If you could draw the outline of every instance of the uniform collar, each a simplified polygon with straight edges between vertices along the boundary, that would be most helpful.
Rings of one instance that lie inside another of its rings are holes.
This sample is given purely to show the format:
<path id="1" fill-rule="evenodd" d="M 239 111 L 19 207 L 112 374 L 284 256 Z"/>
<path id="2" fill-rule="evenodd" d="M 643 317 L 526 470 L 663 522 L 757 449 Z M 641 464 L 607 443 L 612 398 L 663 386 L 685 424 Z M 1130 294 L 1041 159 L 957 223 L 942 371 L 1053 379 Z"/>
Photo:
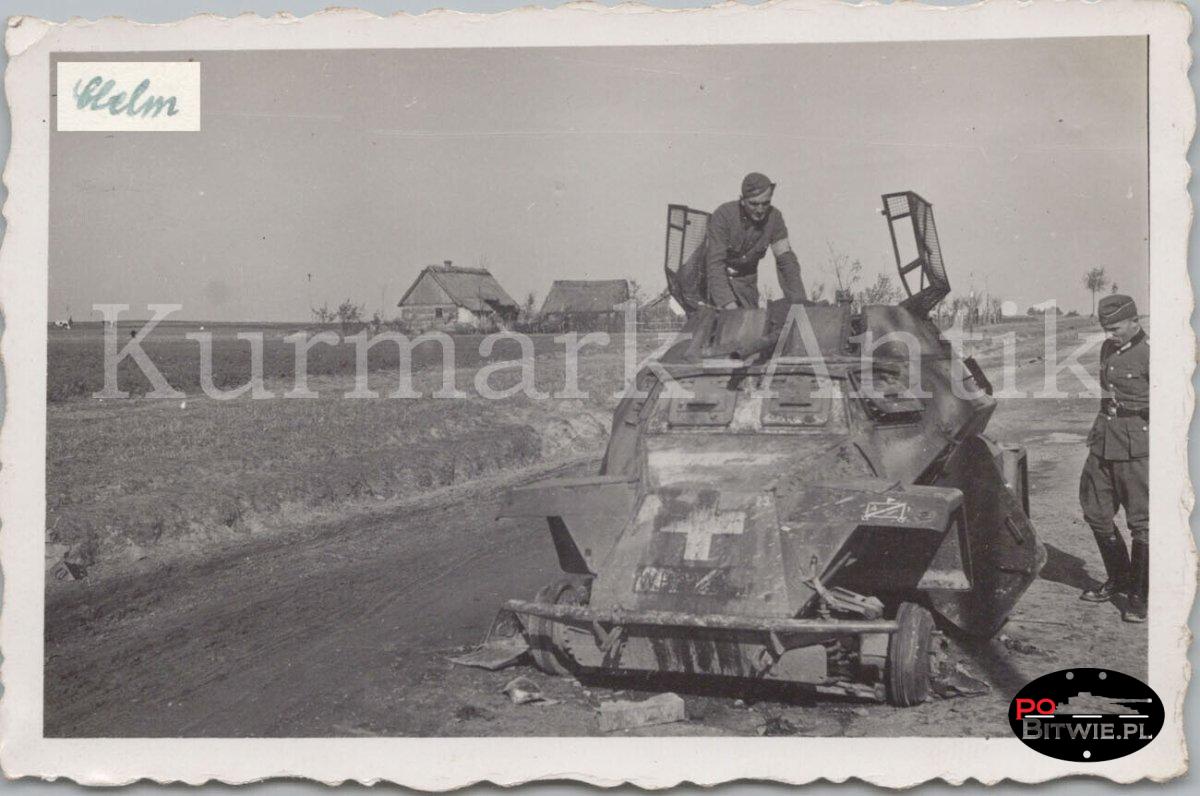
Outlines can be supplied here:
<path id="1" fill-rule="evenodd" d="M 1116 349 L 1116 353 L 1121 353 L 1140 343 L 1147 338 L 1144 330 L 1139 328 L 1139 329 L 1131 339 Z"/>
<path id="2" fill-rule="evenodd" d="M 770 217 L 771 209 L 761 223 L 755 222 L 749 215 L 739 199 L 737 203 L 739 217 L 743 225 L 759 229 L 765 226 Z"/>

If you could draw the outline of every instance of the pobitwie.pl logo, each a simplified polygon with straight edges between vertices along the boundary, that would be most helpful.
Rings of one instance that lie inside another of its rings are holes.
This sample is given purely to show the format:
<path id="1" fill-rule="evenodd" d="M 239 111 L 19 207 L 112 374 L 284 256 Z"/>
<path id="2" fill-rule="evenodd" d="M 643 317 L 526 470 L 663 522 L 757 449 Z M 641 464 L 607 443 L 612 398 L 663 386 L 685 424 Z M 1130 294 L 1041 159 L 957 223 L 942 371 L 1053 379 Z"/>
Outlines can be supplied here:
<path id="1" fill-rule="evenodd" d="M 1015 735 L 1031 749 L 1057 759 L 1082 762 L 1101 762 L 1126 756 L 1146 746 L 1157 736 L 1164 722 L 1164 708 L 1156 693 L 1140 680 L 1122 673 L 1099 668 L 1076 668 L 1051 673 L 1033 680 L 1019 691 L 1009 705 L 1009 721 Z"/>

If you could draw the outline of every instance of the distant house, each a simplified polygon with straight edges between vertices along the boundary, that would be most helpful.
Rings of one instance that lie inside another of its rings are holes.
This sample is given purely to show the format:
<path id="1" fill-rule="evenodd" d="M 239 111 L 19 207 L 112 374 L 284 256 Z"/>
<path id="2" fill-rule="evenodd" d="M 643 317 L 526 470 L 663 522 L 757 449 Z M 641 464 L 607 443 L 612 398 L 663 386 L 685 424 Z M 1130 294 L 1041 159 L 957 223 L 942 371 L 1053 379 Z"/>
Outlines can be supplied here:
<path id="1" fill-rule="evenodd" d="M 555 280 L 541 308 L 541 320 L 546 325 L 563 329 L 584 331 L 603 330 L 619 331 L 622 327 L 624 316 L 620 305 L 630 299 L 629 284 L 626 280 Z"/>
<path id="2" fill-rule="evenodd" d="M 1031 305 L 1026 311 L 1028 315 L 1044 315 L 1052 312 L 1061 316 L 1062 311 L 1057 304 L 1057 300 L 1053 299 L 1049 299 L 1042 302 Z"/>
<path id="3" fill-rule="evenodd" d="M 481 268 L 463 268 L 453 266 L 450 260 L 441 265 L 431 265 L 424 268 L 399 302 L 400 319 L 416 329 L 424 329 L 455 326 L 466 326 L 483 331 L 506 327 L 517 319 L 520 309 L 519 305 L 501 286 L 488 270 Z"/>

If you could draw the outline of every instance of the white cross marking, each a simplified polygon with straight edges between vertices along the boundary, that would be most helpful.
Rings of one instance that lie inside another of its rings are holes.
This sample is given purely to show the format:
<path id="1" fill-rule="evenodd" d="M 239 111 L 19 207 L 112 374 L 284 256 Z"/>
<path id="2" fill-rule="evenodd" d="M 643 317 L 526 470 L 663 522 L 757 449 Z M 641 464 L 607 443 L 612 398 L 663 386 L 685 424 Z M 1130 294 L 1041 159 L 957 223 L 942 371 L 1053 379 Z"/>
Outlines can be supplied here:
<path id="1" fill-rule="evenodd" d="M 744 533 L 746 516 L 745 511 L 732 511 L 721 513 L 712 508 L 698 510 L 684 518 L 664 526 L 659 531 L 663 533 L 677 533 L 686 534 L 684 560 L 695 561 L 709 560 L 712 537 L 718 535 L 739 535 Z"/>

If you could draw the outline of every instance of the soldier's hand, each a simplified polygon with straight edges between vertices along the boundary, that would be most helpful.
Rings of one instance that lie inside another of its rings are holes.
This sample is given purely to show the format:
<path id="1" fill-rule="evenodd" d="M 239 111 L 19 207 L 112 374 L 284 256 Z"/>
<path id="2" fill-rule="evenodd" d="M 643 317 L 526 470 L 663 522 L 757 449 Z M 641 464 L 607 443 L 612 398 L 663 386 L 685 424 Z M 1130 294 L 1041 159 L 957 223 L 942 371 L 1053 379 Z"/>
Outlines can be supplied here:
<path id="1" fill-rule="evenodd" d="M 731 301 L 722 306 L 722 309 L 735 309 L 739 306 L 736 301 Z"/>

